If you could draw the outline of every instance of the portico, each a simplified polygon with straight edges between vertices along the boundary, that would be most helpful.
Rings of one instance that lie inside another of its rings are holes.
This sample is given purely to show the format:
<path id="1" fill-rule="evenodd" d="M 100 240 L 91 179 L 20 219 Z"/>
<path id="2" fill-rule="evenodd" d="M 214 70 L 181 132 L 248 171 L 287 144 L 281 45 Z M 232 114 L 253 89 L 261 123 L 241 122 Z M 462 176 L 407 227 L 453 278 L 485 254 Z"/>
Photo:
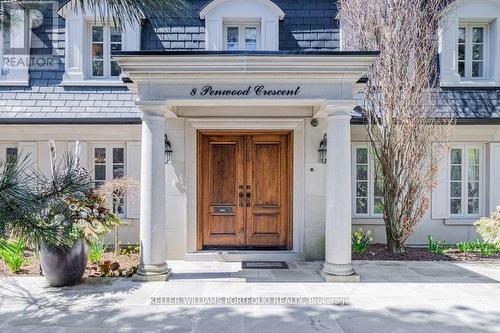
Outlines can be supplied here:
<path id="1" fill-rule="evenodd" d="M 356 103 L 353 99 L 354 86 L 376 57 L 374 52 L 287 53 L 273 52 L 198 52 L 177 54 L 173 52 L 123 52 L 114 56 L 130 80 L 129 87 L 136 96 L 136 104 L 142 113 L 141 189 L 140 232 L 142 255 L 138 275 L 146 279 L 167 279 L 170 272 L 166 258 L 205 250 L 206 240 L 199 233 L 201 226 L 198 167 L 200 162 L 199 134 L 204 132 L 213 135 L 224 132 L 233 135 L 223 144 L 232 144 L 242 136 L 260 145 L 266 144 L 264 159 L 273 171 L 283 161 L 289 161 L 289 188 L 277 187 L 276 193 L 290 192 L 281 196 L 278 204 L 272 203 L 272 193 L 264 195 L 250 185 L 249 176 L 242 176 L 241 192 L 230 193 L 226 203 L 221 202 L 209 209 L 219 218 L 210 222 L 216 233 L 247 232 L 247 227 L 232 230 L 233 224 L 228 222 L 228 216 L 247 216 L 246 207 L 256 210 L 260 194 L 264 208 L 281 207 L 286 204 L 290 213 L 275 210 L 276 220 L 267 212 L 262 211 L 266 218 L 251 222 L 254 228 L 262 228 L 270 238 L 279 221 L 290 234 L 285 251 L 302 255 L 307 247 L 315 246 L 309 235 L 318 228 L 311 226 L 310 215 L 315 213 L 311 203 L 310 182 L 326 183 L 324 231 L 324 245 L 325 261 L 323 271 L 326 281 L 344 281 L 352 278 L 354 272 L 351 265 L 351 166 L 350 155 L 351 147 L 350 126 L 351 112 Z M 326 165 L 318 164 L 309 157 L 314 135 L 321 135 L 320 130 L 313 132 L 306 119 L 322 117 L 328 137 L 328 161 Z M 174 161 L 172 166 L 164 166 L 164 133 L 174 138 Z M 272 133 L 290 133 L 289 153 L 285 153 L 273 143 Z M 282 160 L 273 161 L 273 151 L 281 152 Z M 257 153 L 241 153 L 243 161 L 248 162 L 251 155 Z M 270 178 L 261 189 L 270 188 L 274 178 Z M 238 195 L 252 198 L 245 202 L 238 200 Z M 222 170 L 226 183 L 232 177 Z M 215 188 L 220 183 L 211 182 L 209 188 Z M 239 147 L 236 142 L 234 153 L 238 156 Z M 170 131 L 171 124 L 176 124 L 175 131 Z M 255 241 L 251 244 L 265 244 Z M 276 176 L 283 180 L 286 176 Z"/>

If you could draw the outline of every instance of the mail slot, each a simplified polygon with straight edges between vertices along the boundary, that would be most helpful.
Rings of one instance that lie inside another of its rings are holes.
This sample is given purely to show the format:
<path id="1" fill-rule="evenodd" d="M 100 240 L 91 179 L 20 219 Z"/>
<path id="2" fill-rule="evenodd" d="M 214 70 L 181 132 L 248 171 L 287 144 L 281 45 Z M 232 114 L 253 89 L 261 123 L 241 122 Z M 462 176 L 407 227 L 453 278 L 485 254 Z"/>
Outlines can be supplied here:
<path id="1" fill-rule="evenodd" d="M 233 213 L 233 207 L 229 206 L 224 206 L 226 207 L 214 207 L 214 212 L 217 213 Z"/>

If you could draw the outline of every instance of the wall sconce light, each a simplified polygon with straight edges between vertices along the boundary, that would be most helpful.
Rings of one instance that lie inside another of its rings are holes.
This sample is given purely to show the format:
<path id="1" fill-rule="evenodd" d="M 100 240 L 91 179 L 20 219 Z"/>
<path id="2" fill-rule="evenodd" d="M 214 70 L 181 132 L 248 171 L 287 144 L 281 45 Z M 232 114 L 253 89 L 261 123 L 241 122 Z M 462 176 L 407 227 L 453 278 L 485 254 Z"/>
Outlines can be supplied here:
<path id="1" fill-rule="evenodd" d="M 318 159 L 320 163 L 327 163 L 327 134 L 324 134 L 322 141 L 320 143 L 318 151 Z"/>
<path id="2" fill-rule="evenodd" d="M 165 144 L 165 158 L 166 164 L 171 164 L 172 160 L 172 156 L 173 152 L 170 141 L 168 140 L 168 136 L 165 134 L 164 140 Z"/>

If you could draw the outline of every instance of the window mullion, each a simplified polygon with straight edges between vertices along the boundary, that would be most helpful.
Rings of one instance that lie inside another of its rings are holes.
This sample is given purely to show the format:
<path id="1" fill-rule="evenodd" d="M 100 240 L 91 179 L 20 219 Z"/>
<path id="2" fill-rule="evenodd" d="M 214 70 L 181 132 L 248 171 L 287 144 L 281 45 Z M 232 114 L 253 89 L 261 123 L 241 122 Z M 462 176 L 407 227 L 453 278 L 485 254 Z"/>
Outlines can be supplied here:
<path id="1" fill-rule="evenodd" d="M 104 26 L 104 39 L 105 43 L 104 47 L 105 55 L 105 60 L 104 64 L 105 76 L 107 78 L 111 76 L 110 67 L 110 30 L 108 25 Z"/>
<path id="2" fill-rule="evenodd" d="M 462 166 L 463 164 L 462 171 L 463 169 L 462 178 L 462 209 L 463 215 L 467 215 L 468 213 L 468 204 L 467 206 L 468 200 L 468 168 L 469 168 L 467 155 L 468 153 L 468 147 L 464 145 L 463 149 L 462 158 Z"/>
<path id="3" fill-rule="evenodd" d="M 470 79 L 471 77 L 472 79 L 472 30 L 470 25 L 467 25 L 466 28 L 466 56 L 465 54 L 466 60 L 466 77 Z"/>
<path id="4" fill-rule="evenodd" d="M 240 38 L 239 45 L 240 50 L 245 50 L 245 27 L 244 25 L 240 25 L 239 28 L 239 34 Z"/>
<path id="5" fill-rule="evenodd" d="M 112 147 L 109 145 L 107 145 L 106 148 L 106 154 L 110 157 L 106 159 L 106 180 L 108 181 L 112 179 L 112 164 L 113 158 L 112 153 Z"/>

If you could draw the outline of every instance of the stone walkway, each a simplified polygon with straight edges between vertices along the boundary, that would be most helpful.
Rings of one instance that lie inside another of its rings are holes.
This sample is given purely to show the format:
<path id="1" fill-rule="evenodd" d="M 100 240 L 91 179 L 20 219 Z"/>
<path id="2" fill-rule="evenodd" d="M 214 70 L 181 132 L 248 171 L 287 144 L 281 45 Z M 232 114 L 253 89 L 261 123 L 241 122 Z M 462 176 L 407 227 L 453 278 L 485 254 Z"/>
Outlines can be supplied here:
<path id="1" fill-rule="evenodd" d="M 357 261 L 355 267 L 363 282 L 356 284 L 325 284 L 318 273 L 321 263 L 289 263 L 291 270 L 241 270 L 241 263 L 205 262 L 170 262 L 174 272 L 172 281 L 143 283 L 120 279 L 107 280 L 97 279 L 88 280 L 78 286 L 63 288 L 48 288 L 43 278 L 16 278 L 0 279 L 0 332 L 137 332 L 270 332 L 274 333 L 285 332 L 409 332 L 413 333 L 444 332 L 500 332 L 500 263 L 464 264 L 441 262 L 377 262 Z M 312 305 L 318 300 L 337 300 L 350 304 L 338 305 Z M 257 301 L 282 304 L 266 305 L 233 305 L 232 303 Z M 190 305 L 181 304 L 196 300 L 206 305 Z M 151 303 L 168 303 L 172 305 L 156 305 Z"/>

